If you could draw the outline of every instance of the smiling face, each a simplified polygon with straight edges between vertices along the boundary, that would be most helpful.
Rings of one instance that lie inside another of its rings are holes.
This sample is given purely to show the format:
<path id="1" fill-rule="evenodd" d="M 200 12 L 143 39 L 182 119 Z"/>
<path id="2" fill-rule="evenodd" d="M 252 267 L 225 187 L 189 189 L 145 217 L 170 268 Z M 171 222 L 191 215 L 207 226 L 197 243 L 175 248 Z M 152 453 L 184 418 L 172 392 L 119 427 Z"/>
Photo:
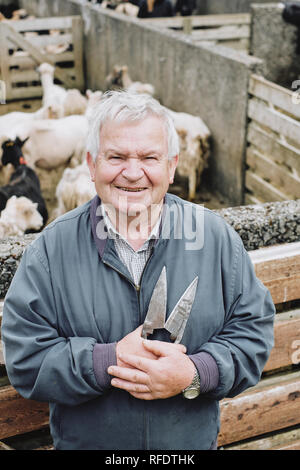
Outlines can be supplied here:
<path id="1" fill-rule="evenodd" d="M 163 121 L 157 117 L 152 115 L 141 121 L 121 122 L 109 121 L 104 124 L 100 131 L 100 151 L 95 163 L 89 153 L 87 159 L 92 179 L 95 183 L 97 193 L 104 204 L 112 205 L 117 212 L 125 213 L 128 218 L 149 209 L 154 205 L 161 204 L 170 184 L 173 180 L 177 162 L 177 156 L 168 160 L 167 133 Z"/>

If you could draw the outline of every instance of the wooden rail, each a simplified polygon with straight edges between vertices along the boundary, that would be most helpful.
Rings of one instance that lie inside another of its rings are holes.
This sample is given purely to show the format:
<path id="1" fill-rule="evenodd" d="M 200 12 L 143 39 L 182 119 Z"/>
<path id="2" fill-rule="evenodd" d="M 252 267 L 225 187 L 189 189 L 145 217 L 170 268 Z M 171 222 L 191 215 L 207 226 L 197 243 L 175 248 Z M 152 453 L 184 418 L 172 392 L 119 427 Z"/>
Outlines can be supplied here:
<path id="1" fill-rule="evenodd" d="M 76 88 L 83 90 L 84 84 L 82 60 L 83 60 L 82 38 L 82 20 L 80 16 L 42 18 L 14 21 L 0 21 L 0 37 L 1 45 L 0 68 L 0 77 L 6 84 L 6 101 L 27 98 L 42 97 L 42 88 L 40 84 L 40 77 L 36 70 L 39 64 L 46 62 L 55 66 L 54 76 L 67 88 Z M 62 45 L 65 50 L 62 54 L 50 52 L 49 46 Z"/>
<path id="2" fill-rule="evenodd" d="M 289 200 L 300 198 L 300 106 L 295 101 L 293 92 L 256 75 L 252 75 L 250 79 L 249 88 L 250 99 L 248 109 L 248 116 L 251 120 L 248 129 L 247 141 L 249 145 L 246 154 L 246 161 L 248 168 L 246 172 L 246 188 L 248 192 L 246 196 L 246 203 L 251 203 Z"/>

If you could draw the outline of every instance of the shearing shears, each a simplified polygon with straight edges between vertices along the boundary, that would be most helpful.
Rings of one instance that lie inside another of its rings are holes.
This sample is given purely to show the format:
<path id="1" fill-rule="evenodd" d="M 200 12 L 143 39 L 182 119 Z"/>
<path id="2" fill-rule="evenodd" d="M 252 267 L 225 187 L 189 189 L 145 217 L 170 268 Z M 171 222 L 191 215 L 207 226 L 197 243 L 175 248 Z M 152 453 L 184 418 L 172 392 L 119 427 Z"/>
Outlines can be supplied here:
<path id="1" fill-rule="evenodd" d="M 178 344 L 181 341 L 191 309 L 193 305 L 198 281 L 198 276 L 194 279 L 185 291 L 177 303 L 166 321 L 167 288 L 166 268 L 164 266 L 153 291 L 142 330 L 142 337 L 146 339 L 148 335 L 152 334 L 155 329 L 160 329 L 165 328 L 170 334 L 171 340 Z"/>

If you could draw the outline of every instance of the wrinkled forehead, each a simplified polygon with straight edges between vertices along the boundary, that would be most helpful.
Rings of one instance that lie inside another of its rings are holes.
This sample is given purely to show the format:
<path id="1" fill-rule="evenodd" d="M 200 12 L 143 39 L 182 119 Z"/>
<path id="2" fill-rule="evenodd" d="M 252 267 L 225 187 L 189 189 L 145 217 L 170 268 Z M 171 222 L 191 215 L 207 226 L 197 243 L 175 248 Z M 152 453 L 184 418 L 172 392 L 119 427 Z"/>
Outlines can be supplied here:
<path id="1" fill-rule="evenodd" d="M 108 119 L 100 126 L 100 149 L 102 149 L 111 143 L 119 144 L 123 144 L 127 143 L 133 145 L 140 145 L 144 142 L 146 146 L 151 142 L 157 146 L 167 148 L 168 142 L 167 129 L 164 121 L 161 117 L 151 114 L 142 119 L 114 119 L 116 120 Z"/>

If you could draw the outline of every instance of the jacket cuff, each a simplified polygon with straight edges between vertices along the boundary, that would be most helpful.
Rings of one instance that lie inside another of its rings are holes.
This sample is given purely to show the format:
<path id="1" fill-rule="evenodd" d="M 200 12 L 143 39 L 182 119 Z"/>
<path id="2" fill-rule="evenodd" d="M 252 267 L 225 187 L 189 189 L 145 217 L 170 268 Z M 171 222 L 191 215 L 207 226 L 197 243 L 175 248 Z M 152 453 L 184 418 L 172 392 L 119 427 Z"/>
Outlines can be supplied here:
<path id="1" fill-rule="evenodd" d="M 109 366 L 117 364 L 116 353 L 116 343 L 112 343 L 104 344 L 96 343 L 93 350 L 93 367 L 96 380 L 101 390 L 107 389 L 110 385 L 112 377 L 108 374 L 107 370 Z"/>
<path id="2" fill-rule="evenodd" d="M 209 354 L 203 351 L 193 355 L 189 355 L 189 357 L 194 363 L 198 371 L 200 378 L 200 393 L 206 393 L 216 389 L 218 385 L 219 381 L 219 372 L 217 364 L 214 358 Z"/>

